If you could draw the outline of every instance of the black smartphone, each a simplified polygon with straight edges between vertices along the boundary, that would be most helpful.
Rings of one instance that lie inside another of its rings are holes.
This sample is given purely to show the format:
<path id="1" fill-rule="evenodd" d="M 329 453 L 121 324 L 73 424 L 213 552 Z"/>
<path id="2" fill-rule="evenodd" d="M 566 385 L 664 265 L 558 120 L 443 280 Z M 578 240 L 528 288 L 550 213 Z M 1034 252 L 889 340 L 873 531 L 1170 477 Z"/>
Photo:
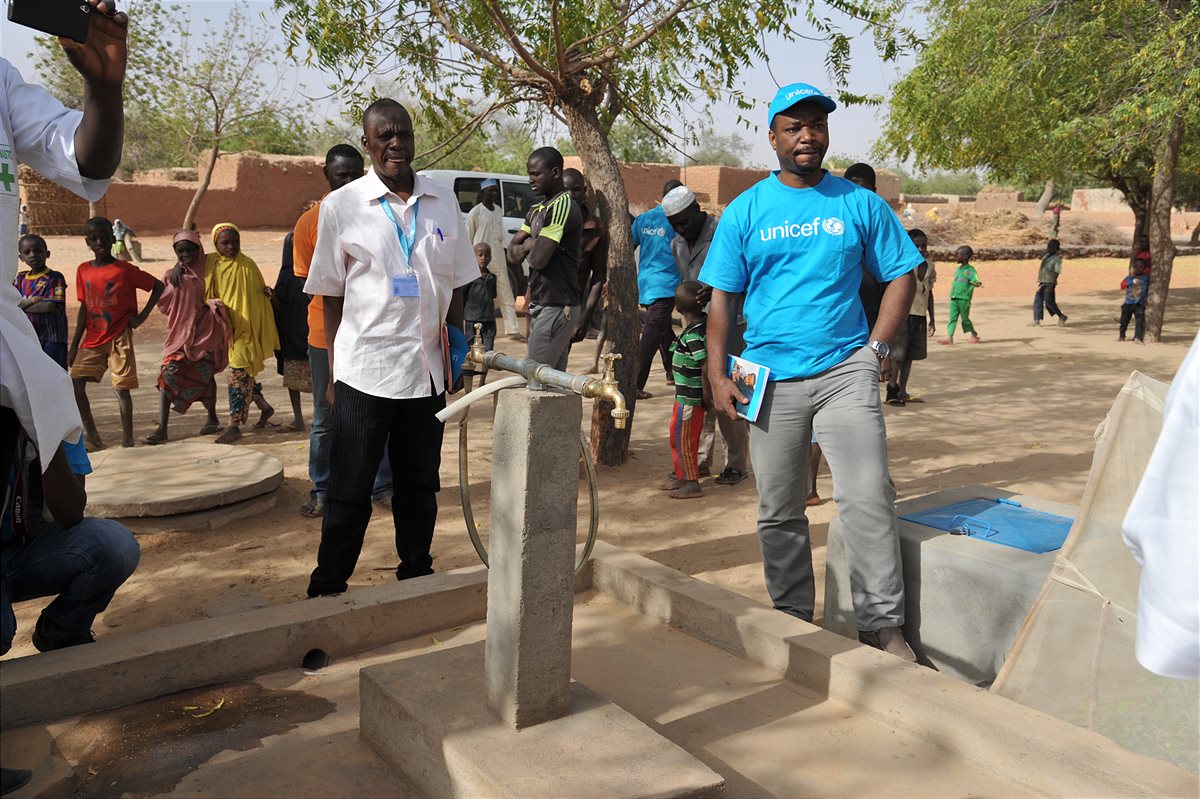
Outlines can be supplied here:
<path id="1" fill-rule="evenodd" d="M 82 43 L 86 41 L 92 8 L 89 4 L 80 0 L 8 0 L 8 19 L 13 22 L 52 35 L 70 39 Z"/>

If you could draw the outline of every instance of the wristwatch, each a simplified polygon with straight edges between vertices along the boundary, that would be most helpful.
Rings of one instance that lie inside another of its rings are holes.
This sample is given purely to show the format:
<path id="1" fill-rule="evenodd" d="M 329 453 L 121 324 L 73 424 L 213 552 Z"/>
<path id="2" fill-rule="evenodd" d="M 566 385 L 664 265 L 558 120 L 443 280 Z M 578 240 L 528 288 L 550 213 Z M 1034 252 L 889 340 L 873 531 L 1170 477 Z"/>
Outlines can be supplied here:
<path id="1" fill-rule="evenodd" d="M 886 342 L 873 340 L 868 342 L 868 346 L 880 361 L 887 359 L 890 355 L 890 345 Z"/>

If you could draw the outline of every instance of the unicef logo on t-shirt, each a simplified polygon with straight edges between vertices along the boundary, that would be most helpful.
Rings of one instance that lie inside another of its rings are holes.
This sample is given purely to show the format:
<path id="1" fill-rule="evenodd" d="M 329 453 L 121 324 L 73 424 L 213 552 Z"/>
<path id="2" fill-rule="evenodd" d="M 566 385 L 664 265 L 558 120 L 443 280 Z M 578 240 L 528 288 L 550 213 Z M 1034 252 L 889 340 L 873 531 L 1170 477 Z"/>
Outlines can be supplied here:
<path id="1" fill-rule="evenodd" d="M 839 236 L 843 235 L 845 228 L 844 223 L 839 218 L 833 217 L 825 219 L 822 223 L 822 229 L 827 233 L 834 236 Z"/>
<path id="2" fill-rule="evenodd" d="M 641 235 L 648 236 L 664 237 L 667 235 L 665 227 L 655 227 L 645 226 L 640 229 Z"/>
<path id="3" fill-rule="evenodd" d="M 845 233 L 845 225 L 843 221 L 836 217 L 823 218 L 815 217 L 810 221 L 802 223 L 793 223 L 788 220 L 784 220 L 783 224 L 759 229 L 760 239 L 764 242 L 780 239 L 795 238 L 806 238 L 819 235 L 822 230 L 828 235 L 841 236 Z"/>

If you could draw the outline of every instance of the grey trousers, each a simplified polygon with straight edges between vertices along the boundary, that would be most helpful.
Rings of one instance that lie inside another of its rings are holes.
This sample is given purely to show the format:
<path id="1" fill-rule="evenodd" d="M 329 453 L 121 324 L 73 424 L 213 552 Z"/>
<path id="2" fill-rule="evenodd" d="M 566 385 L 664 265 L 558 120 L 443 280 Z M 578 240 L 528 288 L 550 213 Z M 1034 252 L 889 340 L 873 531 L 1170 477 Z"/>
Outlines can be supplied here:
<path id="1" fill-rule="evenodd" d="M 747 471 L 749 452 L 749 432 L 748 423 L 743 419 L 731 420 L 719 413 L 706 413 L 698 447 L 698 462 L 701 472 L 710 471 L 716 442 L 715 429 L 719 425 L 725 448 L 725 468 L 734 469 L 743 472 Z"/>
<path id="2" fill-rule="evenodd" d="M 815 587 L 805 500 L 809 483 L 807 470 L 812 430 L 816 433 L 833 477 L 833 493 L 843 530 L 856 623 L 861 632 L 904 624 L 904 600 L 894 488 L 888 472 L 885 431 L 878 386 L 878 360 L 865 346 L 842 363 L 815 377 L 768 383 L 758 421 L 750 427 L 751 454 L 760 498 L 758 528 L 767 588 L 775 608 L 811 622 L 814 613 Z"/>
<path id="3" fill-rule="evenodd" d="M 527 357 L 532 360 L 547 364 L 559 370 L 565 370 L 571 345 L 571 340 L 580 311 L 578 306 L 562 307 L 531 304 L 529 309 L 530 325 L 527 347 Z"/>

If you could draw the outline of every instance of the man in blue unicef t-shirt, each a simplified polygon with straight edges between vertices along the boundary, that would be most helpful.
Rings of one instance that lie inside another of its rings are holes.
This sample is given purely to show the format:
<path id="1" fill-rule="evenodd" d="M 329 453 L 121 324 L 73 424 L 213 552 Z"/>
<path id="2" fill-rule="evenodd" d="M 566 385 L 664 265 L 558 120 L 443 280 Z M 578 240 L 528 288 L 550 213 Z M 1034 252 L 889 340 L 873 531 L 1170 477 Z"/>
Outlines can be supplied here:
<path id="1" fill-rule="evenodd" d="M 661 359 L 668 383 L 672 383 L 669 348 L 674 338 L 671 321 L 674 308 L 674 293 L 681 279 L 671 247 L 675 234 L 661 206 L 661 204 L 635 218 L 632 224 L 633 245 L 638 249 L 638 304 L 646 308 L 639 348 L 638 399 L 645 399 L 651 396 L 645 389 L 656 351 Z M 682 183 L 677 180 L 670 180 L 664 185 L 663 196 Z"/>
<path id="2" fill-rule="evenodd" d="M 770 378 L 757 421 L 751 425 L 751 456 L 760 497 L 758 529 L 767 587 L 776 609 L 812 621 L 815 589 L 805 505 L 809 445 L 814 430 L 834 476 L 846 544 L 855 617 L 860 640 L 909 660 L 916 660 L 900 630 L 904 623 L 904 602 L 894 488 L 890 482 L 878 381 L 892 372 L 888 342 L 906 319 L 915 288 L 913 270 L 924 260 L 884 199 L 820 168 L 829 144 L 828 117 L 837 105 L 817 88 L 799 82 L 780 89 L 768 111 L 769 138 L 781 168 L 736 198 L 722 215 L 699 279 L 714 288 L 708 323 L 709 376 L 717 411 L 732 417 L 736 402 L 746 402 L 727 375 L 725 343 L 738 296 L 744 294 L 745 349 L 741 357 L 770 368 Z M 875 328 L 869 331 L 859 292 L 863 266 L 886 287 Z"/>

